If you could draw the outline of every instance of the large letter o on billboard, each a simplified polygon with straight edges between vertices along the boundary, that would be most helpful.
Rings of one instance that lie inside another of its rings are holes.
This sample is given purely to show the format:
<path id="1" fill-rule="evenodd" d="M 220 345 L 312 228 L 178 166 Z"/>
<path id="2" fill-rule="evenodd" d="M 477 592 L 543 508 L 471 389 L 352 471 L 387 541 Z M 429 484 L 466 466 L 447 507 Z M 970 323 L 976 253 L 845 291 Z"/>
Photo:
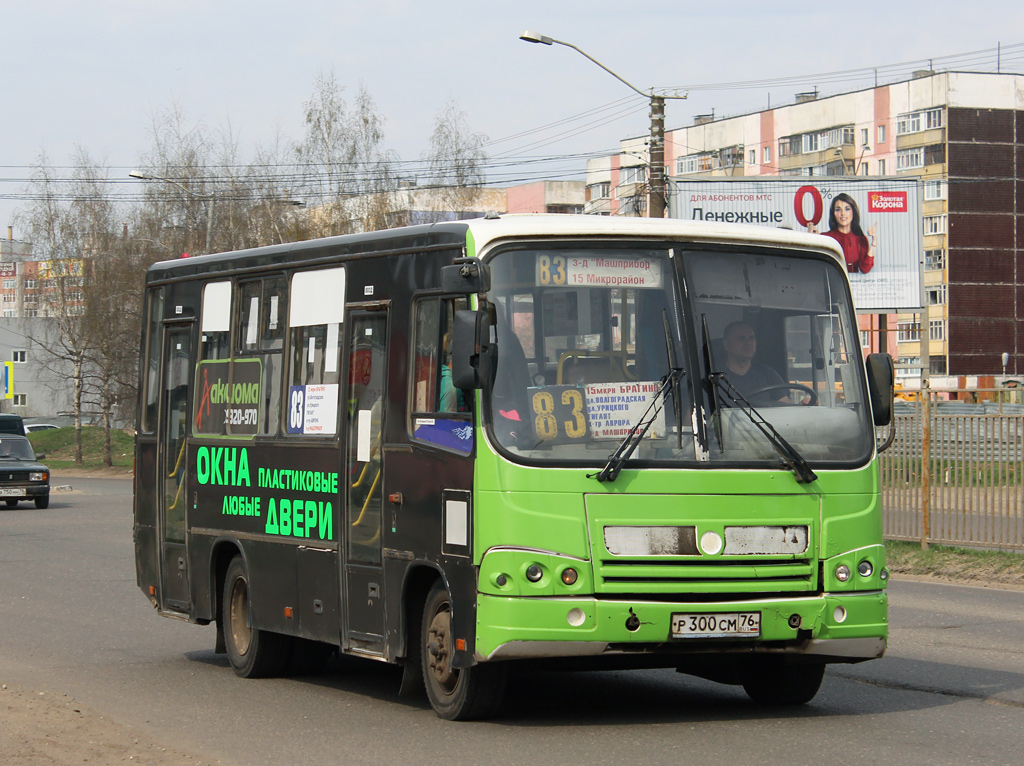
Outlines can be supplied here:
<path id="1" fill-rule="evenodd" d="M 816 225 L 821 221 L 823 210 L 823 203 L 821 195 L 817 188 L 808 184 L 799 188 L 795 194 L 794 203 L 794 211 L 797 219 L 801 226 L 807 227 L 810 223 Z M 803 199 L 805 194 L 810 194 L 813 201 L 813 213 L 810 219 L 804 216 L 804 212 Z"/>

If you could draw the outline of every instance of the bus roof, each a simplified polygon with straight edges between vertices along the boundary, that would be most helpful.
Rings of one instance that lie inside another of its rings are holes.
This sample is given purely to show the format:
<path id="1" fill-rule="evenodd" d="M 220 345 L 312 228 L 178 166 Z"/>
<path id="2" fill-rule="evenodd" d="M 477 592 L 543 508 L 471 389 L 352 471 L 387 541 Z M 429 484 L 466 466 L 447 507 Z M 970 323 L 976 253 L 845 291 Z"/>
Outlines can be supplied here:
<path id="1" fill-rule="evenodd" d="M 586 237 L 676 239 L 693 242 L 799 248 L 831 254 L 842 263 L 843 257 L 839 245 L 829 237 L 767 226 L 611 216 L 552 214 L 506 214 L 459 221 L 420 225 L 359 234 L 354 234 L 157 262 L 147 272 L 147 282 L 217 273 L 227 270 L 254 268 L 313 261 L 322 258 L 468 246 L 469 255 L 478 255 L 490 244 L 505 239 L 526 237 L 557 238 Z"/>

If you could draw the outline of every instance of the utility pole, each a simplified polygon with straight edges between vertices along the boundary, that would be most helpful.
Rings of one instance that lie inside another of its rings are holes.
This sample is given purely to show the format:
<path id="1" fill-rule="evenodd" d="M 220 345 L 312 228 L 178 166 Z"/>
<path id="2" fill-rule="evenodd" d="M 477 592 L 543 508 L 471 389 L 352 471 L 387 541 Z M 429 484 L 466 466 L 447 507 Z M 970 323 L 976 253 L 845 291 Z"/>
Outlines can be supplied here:
<path id="1" fill-rule="evenodd" d="M 665 214 L 667 196 L 664 166 L 665 158 L 664 132 L 665 128 L 665 102 L 666 98 L 679 99 L 687 99 L 687 94 L 656 94 L 653 87 L 648 94 L 637 88 L 600 62 L 573 44 L 552 38 L 527 30 L 519 38 L 525 41 L 547 45 L 557 44 L 573 49 L 597 65 L 634 91 L 650 101 L 650 136 L 648 150 L 648 197 L 647 216 L 654 218 L 663 218 Z"/>

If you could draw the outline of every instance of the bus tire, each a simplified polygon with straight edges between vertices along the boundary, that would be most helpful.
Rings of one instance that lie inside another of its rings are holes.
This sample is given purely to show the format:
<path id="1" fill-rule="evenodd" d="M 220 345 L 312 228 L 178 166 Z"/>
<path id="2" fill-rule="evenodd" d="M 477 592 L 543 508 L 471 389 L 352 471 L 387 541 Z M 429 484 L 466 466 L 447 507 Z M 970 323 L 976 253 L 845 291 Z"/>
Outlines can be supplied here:
<path id="1" fill-rule="evenodd" d="M 429 700 L 438 717 L 447 720 L 473 720 L 485 718 L 495 713 L 502 701 L 507 677 L 507 667 L 502 663 L 480 664 L 467 668 L 453 668 L 450 661 L 453 651 L 453 639 L 451 635 L 451 618 L 450 597 L 442 582 L 436 582 L 429 593 L 425 603 L 421 627 L 420 648 L 424 683 Z"/>
<path id="2" fill-rule="evenodd" d="M 780 657 L 763 658 L 751 663 L 744 671 L 742 685 L 748 696 L 755 702 L 762 705 L 777 706 L 792 706 L 806 704 L 816 695 L 822 682 L 825 668 L 825 663 L 787 664 Z"/>
<path id="3" fill-rule="evenodd" d="M 251 622 L 249 590 L 247 573 L 241 557 L 235 557 L 228 566 L 225 578 L 221 604 L 222 612 L 221 617 L 228 659 L 235 673 L 243 678 L 256 678 L 278 676 L 285 670 L 289 656 L 289 637 L 253 628 Z"/>

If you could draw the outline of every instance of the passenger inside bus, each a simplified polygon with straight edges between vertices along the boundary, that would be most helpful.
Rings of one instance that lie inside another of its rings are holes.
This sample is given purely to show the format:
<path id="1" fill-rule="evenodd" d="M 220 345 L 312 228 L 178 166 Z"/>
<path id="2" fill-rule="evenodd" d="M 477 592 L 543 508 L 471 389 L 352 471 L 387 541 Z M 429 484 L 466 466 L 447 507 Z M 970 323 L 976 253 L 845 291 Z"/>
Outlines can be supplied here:
<path id="1" fill-rule="evenodd" d="M 753 404 L 773 402 L 792 403 L 786 389 L 786 383 L 776 370 L 769 366 L 753 361 L 757 351 L 757 342 L 755 330 L 751 324 L 745 321 L 735 321 L 726 326 L 723 335 L 722 345 L 726 356 L 724 364 L 729 383 L 744 397 L 752 400 Z"/>

